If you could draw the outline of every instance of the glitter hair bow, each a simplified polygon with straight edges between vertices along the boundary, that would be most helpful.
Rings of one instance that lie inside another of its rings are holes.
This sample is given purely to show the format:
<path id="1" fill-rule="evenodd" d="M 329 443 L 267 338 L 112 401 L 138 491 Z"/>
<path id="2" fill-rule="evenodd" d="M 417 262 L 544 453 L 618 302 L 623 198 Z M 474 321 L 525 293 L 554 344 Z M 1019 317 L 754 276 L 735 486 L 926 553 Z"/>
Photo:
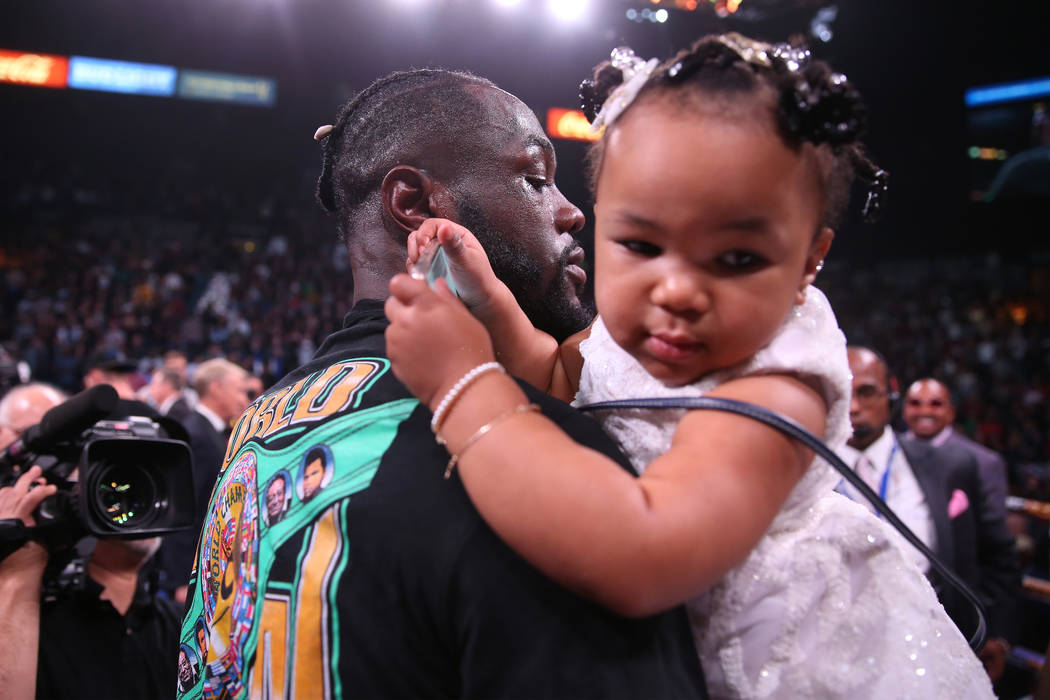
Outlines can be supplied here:
<path id="1" fill-rule="evenodd" d="M 632 49 L 625 47 L 618 47 L 611 52 L 611 65 L 620 70 L 623 76 L 623 83 L 616 87 L 605 101 L 592 122 L 591 130 L 595 132 L 612 124 L 634 100 L 659 63 L 657 57 L 646 61 L 637 56 Z"/>

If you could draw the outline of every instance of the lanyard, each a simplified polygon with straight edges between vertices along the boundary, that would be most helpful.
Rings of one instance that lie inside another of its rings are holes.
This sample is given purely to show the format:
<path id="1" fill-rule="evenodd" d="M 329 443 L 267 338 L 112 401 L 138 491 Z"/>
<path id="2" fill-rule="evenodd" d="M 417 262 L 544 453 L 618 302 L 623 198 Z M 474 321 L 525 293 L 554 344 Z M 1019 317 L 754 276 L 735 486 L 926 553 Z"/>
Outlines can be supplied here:
<path id="1" fill-rule="evenodd" d="M 893 461 L 899 447 L 894 440 L 886 465 L 885 469 L 880 481 L 879 496 L 885 503 L 888 490 L 889 477 Z M 882 518 L 882 514 L 876 511 L 876 517 Z"/>

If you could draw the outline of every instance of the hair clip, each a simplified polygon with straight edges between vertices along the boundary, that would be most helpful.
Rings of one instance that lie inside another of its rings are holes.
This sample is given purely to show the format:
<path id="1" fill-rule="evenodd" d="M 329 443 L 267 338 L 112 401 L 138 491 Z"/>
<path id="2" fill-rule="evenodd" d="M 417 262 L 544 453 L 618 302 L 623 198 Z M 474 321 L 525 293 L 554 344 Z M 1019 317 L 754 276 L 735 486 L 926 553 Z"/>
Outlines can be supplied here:
<path id="1" fill-rule="evenodd" d="M 334 127 L 333 125 L 329 124 L 328 125 L 324 125 L 317 128 L 312 138 L 316 141 L 320 141 L 330 134 Z"/>
<path id="2" fill-rule="evenodd" d="M 655 69 L 659 62 L 656 57 L 646 61 L 635 55 L 632 49 L 625 47 L 618 47 L 611 52 L 611 65 L 622 72 L 624 82 L 613 90 L 598 112 L 590 127 L 593 133 L 603 127 L 612 124 L 634 100 Z M 581 84 L 581 98 L 584 89 Z"/>
<path id="3" fill-rule="evenodd" d="M 888 191 L 889 172 L 879 169 L 873 175 L 862 211 L 862 218 L 867 223 L 874 223 L 880 218 L 883 201 Z"/>

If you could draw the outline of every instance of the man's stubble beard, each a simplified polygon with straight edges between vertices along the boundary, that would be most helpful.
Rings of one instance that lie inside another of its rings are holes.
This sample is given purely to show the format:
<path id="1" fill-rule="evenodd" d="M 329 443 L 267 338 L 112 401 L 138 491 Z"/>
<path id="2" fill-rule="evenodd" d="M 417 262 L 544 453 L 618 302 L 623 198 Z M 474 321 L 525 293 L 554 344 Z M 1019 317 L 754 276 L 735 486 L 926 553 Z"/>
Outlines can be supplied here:
<path id="1" fill-rule="evenodd" d="M 458 201 L 459 223 L 471 231 L 485 250 L 496 276 L 506 284 L 523 310 L 535 327 L 551 335 L 560 342 L 589 325 L 595 316 L 594 304 L 576 295 L 571 281 L 565 273 L 572 248 L 568 247 L 562 252 L 553 281 L 537 295 L 529 295 L 530 291 L 538 290 L 543 278 L 543 270 L 538 262 L 530 258 L 524 249 L 495 229 L 480 208 L 469 196 L 459 196 Z"/>

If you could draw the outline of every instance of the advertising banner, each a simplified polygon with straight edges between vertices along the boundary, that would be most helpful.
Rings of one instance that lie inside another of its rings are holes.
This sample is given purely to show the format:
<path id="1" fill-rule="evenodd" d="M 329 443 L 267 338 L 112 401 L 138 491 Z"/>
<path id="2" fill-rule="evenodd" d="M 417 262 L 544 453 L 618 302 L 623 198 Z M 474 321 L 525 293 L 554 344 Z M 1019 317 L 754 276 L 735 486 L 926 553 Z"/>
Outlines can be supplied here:
<path id="1" fill-rule="evenodd" d="M 65 88 L 68 70 L 68 61 L 66 57 L 52 55 L 0 49 L 0 82 L 46 87 Z"/>
<path id="2" fill-rule="evenodd" d="M 601 137 L 601 132 L 592 132 L 590 124 L 582 111 L 559 108 L 549 108 L 547 114 L 547 132 L 550 137 L 557 138 L 591 141 L 596 141 Z"/>
<path id="3" fill-rule="evenodd" d="M 249 105 L 264 106 L 273 106 L 276 101 L 276 82 L 269 78 L 183 69 L 179 75 L 177 95 L 182 98 L 230 102 Z"/>
<path id="4" fill-rule="evenodd" d="M 68 84 L 70 88 L 158 96 L 172 96 L 175 91 L 177 70 L 171 66 L 130 62 L 74 56 L 70 60 Z"/>

